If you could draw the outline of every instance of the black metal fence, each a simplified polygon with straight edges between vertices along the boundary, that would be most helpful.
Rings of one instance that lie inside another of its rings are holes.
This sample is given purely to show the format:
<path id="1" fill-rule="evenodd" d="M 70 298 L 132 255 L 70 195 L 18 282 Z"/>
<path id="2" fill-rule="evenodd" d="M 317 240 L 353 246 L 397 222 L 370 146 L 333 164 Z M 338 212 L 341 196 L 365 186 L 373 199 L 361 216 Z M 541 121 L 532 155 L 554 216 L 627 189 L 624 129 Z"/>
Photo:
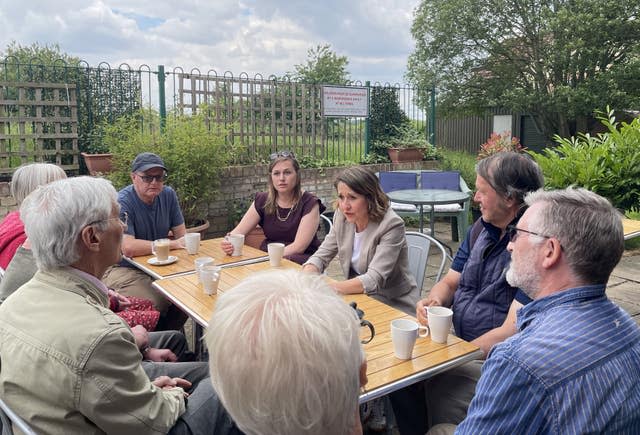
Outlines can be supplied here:
<path id="1" fill-rule="evenodd" d="M 42 65 L 36 60 L 25 64 L 9 56 L 0 62 L 0 117 L 0 163 L 8 173 L 12 167 L 30 161 L 51 161 L 65 166 L 68 170 L 81 169 L 77 155 L 78 151 L 97 152 L 104 151 L 97 128 L 102 123 L 111 123 L 120 117 L 133 114 L 143 108 L 157 112 L 162 122 L 166 117 L 193 113 L 203 107 L 209 111 L 211 120 L 231 131 L 228 140 L 242 144 L 243 152 L 236 156 L 235 163 L 243 164 L 259 161 L 275 150 L 294 149 L 300 157 L 324 164 L 362 161 L 367 153 L 369 143 L 380 138 L 393 127 L 393 112 L 400 112 L 431 139 L 435 138 L 434 105 L 423 111 L 416 102 L 431 92 L 404 85 L 354 82 L 348 86 L 369 87 L 370 118 L 350 117 L 328 118 L 322 116 L 322 87 L 270 76 L 266 78 L 259 74 L 250 77 L 245 73 L 235 76 L 229 72 L 220 74 L 212 70 L 202 73 L 198 68 L 186 71 L 179 67 L 168 70 L 161 66 L 154 70 L 146 64 L 135 69 L 124 63 L 115 68 L 106 63 L 93 67 L 84 62 L 71 66 L 59 60 L 50 65 Z M 24 91 L 19 98 L 20 85 L 25 83 L 75 88 L 75 111 L 67 117 L 76 126 L 71 133 L 78 142 L 65 150 L 59 147 L 52 153 L 42 153 L 43 140 L 39 140 L 37 122 L 49 123 L 33 109 L 26 111 L 20 107 L 27 102 Z"/>

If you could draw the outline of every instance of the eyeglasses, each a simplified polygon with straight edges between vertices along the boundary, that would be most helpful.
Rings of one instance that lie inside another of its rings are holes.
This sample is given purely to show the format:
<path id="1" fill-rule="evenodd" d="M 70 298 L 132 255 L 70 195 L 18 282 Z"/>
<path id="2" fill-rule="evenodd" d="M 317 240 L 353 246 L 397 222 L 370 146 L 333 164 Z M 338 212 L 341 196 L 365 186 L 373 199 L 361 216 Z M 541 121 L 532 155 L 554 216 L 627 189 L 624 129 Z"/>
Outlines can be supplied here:
<path id="1" fill-rule="evenodd" d="M 516 227 L 516 225 L 508 225 L 507 227 L 507 231 L 511 242 L 515 242 L 518 236 L 518 231 L 524 232 L 533 235 L 545 238 L 552 238 L 552 236 L 549 236 L 534 232 L 523 229 Z"/>
<path id="2" fill-rule="evenodd" d="M 146 175 L 136 174 L 144 183 L 149 184 L 153 181 L 162 182 L 167 181 L 165 180 L 169 177 L 168 176 L 166 172 L 164 174 L 152 176 L 153 175 Z"/>
<path id="3" fill-rule="evenodd" d="M 118 217 L 105 219 L 92 222 L 87 225 L 92 225 L 103 222 L 107 222 L 113 220 L 119 220 L 121 224 L 125 226 L 126 228 L 128 225 L 128 213 L 124 211 L 122 215 Z"/>
<path id="4" fill-rule="evenodd" d="M 293 152 L 289 151 L 281 151 L 270 154 L 270 160 L 274 160 L 280 157 L 287 158 L 295 159 L 295 155 Z"/>

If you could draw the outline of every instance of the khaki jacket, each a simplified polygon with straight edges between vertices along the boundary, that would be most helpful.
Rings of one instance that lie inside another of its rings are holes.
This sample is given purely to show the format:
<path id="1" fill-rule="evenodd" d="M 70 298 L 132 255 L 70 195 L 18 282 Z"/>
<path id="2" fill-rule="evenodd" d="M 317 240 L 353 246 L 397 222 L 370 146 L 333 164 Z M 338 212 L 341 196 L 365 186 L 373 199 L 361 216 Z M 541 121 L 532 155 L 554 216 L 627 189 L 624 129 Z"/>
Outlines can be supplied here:
<path id="1" fill-rule="evenodd" d="M 141 356 L 129 327 L 109 309 L 107 296 L 98 288 L 67 269 L 60 269 L 49 272 L 39 272 L 0 306 L 0 395 L 15 412 L 23 418 L 40 434 L 148 434 L 167 433 L 185 409 L 182 389 L 160 389 L 151 384 L 141 365 Z"/>
<path id="2" fill-rule="evenodd" d="M 387 304 L 411 314 L 415 313 L 416 300 L 409 295 L 417 288 L 415 280 L 409 271 L 408 262 L 408 252 L 405 234 L 404 222 L 390 207 L 380 222 L 369 222 L 361 247 L 358 269 L 367 271 L 357 277 L 362 283 L 366 294 L 382 301 Z M 347 222 L 340 210 L 336 210 L 332 229 L 316 252 L 306 263 L 315 265 L 322 273 L 337 253 L 345 278 L 354 278 L 351 268 L 355 230 L 355 224 Z"/>

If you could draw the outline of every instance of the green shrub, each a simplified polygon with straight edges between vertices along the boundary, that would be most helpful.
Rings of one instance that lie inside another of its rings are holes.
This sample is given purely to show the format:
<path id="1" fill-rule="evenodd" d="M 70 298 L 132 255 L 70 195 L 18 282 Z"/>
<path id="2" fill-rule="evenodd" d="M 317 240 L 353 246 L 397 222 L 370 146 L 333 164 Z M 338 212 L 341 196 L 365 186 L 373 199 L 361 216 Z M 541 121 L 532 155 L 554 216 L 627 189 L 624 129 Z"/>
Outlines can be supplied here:
<path id="1" fill-rule="evenodd" d="M 187 226 L 194 225 L 207 216 L 207 204 L 214 198 L 219 182 L 220 169 L 226 167 L 241 150 L 239 146 L 226 144 L 226 138 L 228 131 L 210 123 L 205 110 L 200 109 L 195 115 L 172 114 L 167 117 L 165 130 L 161 131 L 158 113 L 151 110 L 143 110 L 131 116 L 122 117 L 111 124 L 103 126 L 102 139 L 114 156 L 114 171 L 108 177 L 118 189 L 130 184 L 130 164 L 137 154 L 146 151 L 153 152 L 161 156 L 169 172 L 168 185 L 176 190 Z"/>
<path id="2" fill-rule="evenodd" d="M 470 153 L 454 151 L 439 148 L 439 152 L 442 157 L 440 168 L 443 170 L 459 171 L 461 176 L 465 181 L 468 187 L 475 193 L 475 182 L 476 174 L 475 170 L 476 160 L 476 156 Z"/>
<path id="3" fill-rule="evenodd" d="M 588 134 L 580 134 L 576 137 L 562 138 L 556 135 L 554 139 L 559 146 L 545 149 L 542 153 L 529 152 L 542 168 L 545 178 L 545 187 L 559 189 L 573 185 L 583 187 L 606 197 L 620 210 L 640 210 L 640 119 L 635 119 L 630 123 L 616 123 L 612 111 L 607 108 L 607 114 L 600 112 L 598 118 L 609 131 L 594 137 Z"/>

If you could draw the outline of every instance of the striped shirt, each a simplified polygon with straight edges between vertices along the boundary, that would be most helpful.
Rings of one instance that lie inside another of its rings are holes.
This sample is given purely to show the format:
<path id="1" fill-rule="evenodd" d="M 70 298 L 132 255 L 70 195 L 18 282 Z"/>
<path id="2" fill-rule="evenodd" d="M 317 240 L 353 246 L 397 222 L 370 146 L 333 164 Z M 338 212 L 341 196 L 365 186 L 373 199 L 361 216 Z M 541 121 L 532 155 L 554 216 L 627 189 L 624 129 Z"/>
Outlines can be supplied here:
<path id="1" fill-rule="evenodd" d="M 518 311 L 517 322 L 520 332 L 504 342 L 495 346 L 486 362 L 466 419 L 457 427 L 456 434 L 538 434 L 593 433 L 640 434 L 640 330 L 630 316 L 605 297 L 605 285 L 592 285 L 566 290 L 532 302 Z"/>

